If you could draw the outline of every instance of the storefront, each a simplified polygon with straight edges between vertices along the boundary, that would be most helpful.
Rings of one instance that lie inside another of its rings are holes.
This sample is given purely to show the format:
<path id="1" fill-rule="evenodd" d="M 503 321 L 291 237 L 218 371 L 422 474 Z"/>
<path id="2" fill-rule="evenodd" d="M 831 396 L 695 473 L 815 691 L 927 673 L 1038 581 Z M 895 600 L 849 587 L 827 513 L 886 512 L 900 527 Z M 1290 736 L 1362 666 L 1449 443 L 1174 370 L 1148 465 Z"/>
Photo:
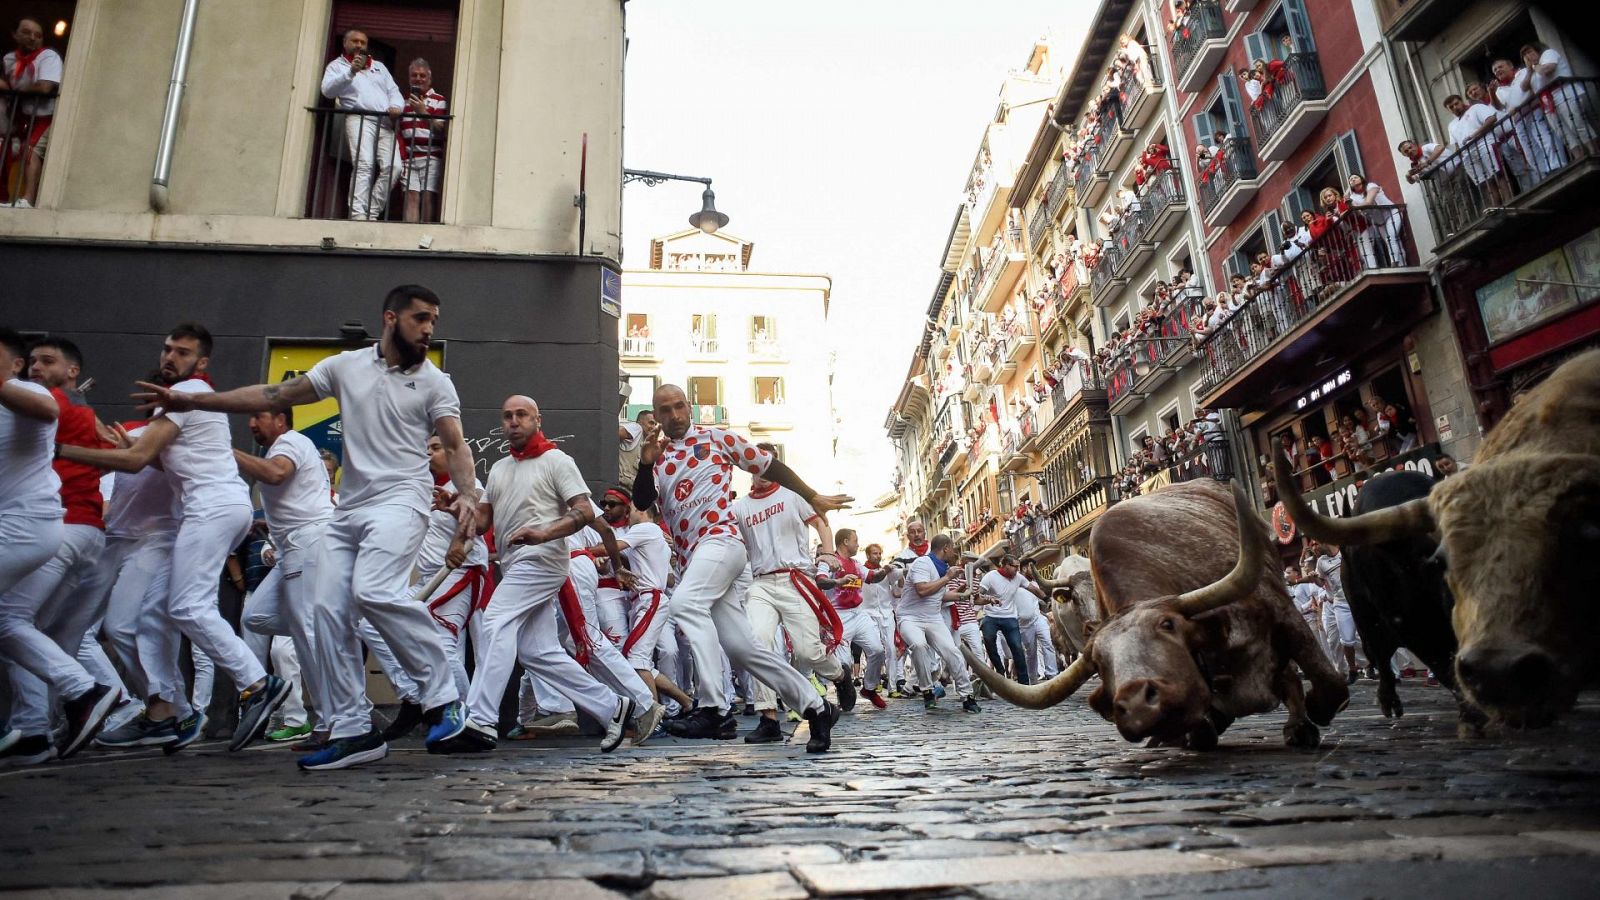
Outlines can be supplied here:
<path id="1" fill-rule="evenodd" d="M 1437 462 L 1442 453 L 1437 443 L 1429 443 L 1387 458 L 1371 467 L 1343 477 L 1333 482 L 1319 486 L 1303 494 L 1302 498 L 1313 512 L 1323 516 L 1342 517 L 1353 515 L 1360 488 L 1370 479 L 1379 474 L 1395 471 L 1414 471 L 1438 479 Z M 1285 545 L 1296 543 L 1301 536 L 1279 500 L 1272 506 L 1271 519 L 1274 534 L 1279 543 Z"/>

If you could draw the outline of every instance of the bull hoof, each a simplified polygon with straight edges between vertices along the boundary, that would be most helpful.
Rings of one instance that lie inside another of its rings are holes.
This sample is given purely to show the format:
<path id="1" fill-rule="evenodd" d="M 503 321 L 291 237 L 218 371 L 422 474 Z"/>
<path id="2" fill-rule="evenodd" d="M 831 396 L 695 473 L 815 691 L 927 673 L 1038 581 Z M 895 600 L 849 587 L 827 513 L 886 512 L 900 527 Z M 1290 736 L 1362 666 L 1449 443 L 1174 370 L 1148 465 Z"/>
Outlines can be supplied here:
<path id="1" fill-rule="evenodd" d="M 1168 748 L 1180 745 L 1178 741 L 1160 737 L 1152 736 L 1143 747 L 1148 749 L 1153 748 Z"/>
<path id="2" fill-rule="evenodd" d="M 1219 735 L 1227 730 L 1235 720 L 1234 717 L 1221 712 L 1215 709 L 1208 711 L 1208 718 L 1216 733 Z"/>
<path id="3" fill-rule="evenodd" d="M 1398 718 L 1404 715 L 1403 704 L 1396 690 L 1391 689 L 1387 691 L 1380 689 L 1378 699 L 1383 715 L 1388 718 Z"/>
<path id="4" fill-rule="evenodd" d="M 1298 721 L 1292 721 L 1286 724 L 1284 728 L 1285 745 L 1293 748 L 1310 750 L 1318 747 L 1320 743 L 1320 729 L 1310 721 L 1302 719 Z"/>
<path id="5" fill-rule="evenodd" d="M 1321 686 L 1313 687 L 1306 697 L 1306 715 L 1312 723 L 1318 726 L 1325 727 L 1331 723 L 1335 715 L 1343 710 L 1349 703 L 1349 689 L 1345 684 L 1336 682 L 1325 687 Z"/>
<path id="6" fill-rule="evenodd" d="M 1217 730 L 1211 723 L 1207 722 L 1196 727 L 1187 734 L 1185 740 L 1185 747 L 1190 750 L 1202 752 L 1214 750 L 1218 743 L 1218 735 Z"/>

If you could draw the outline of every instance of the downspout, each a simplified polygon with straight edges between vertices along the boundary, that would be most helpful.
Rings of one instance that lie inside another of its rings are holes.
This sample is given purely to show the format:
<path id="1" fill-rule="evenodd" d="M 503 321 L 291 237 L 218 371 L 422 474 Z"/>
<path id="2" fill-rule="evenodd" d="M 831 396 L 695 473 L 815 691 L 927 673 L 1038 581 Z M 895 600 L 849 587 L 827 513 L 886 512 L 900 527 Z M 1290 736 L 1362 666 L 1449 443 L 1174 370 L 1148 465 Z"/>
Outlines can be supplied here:
<path id="1" fill-rule="evenodd" d="M 179 115 L 181 110 L 199 0 L 185 0 L 181 18 L 172 70 L 149 194 L 149 202 L 152 209 L 159 213 L 167 212 L 169 195 L 168 190 Z"/>

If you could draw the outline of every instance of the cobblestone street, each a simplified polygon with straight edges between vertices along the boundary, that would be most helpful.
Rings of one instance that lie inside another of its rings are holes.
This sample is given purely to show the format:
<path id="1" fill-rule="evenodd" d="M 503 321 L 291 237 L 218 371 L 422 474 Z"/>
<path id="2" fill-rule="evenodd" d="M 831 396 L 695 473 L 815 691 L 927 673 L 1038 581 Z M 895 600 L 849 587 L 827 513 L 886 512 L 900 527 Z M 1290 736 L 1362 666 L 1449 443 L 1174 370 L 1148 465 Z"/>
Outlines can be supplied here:
<path id="1" fill-rule="evenodd" d="M 911 700 L 847 715 L 828 756 L 807 758 L 798 740 L 786 746 L 661 741 L 602 758 L 588 739 L 507 745 L 490 757 L 436 757 L 408 740 L 377 765 L 316 777 L 297 772 L 286 749 L 261 746 L 233 756 L 211 742 L 169 760 L 155 754 L 88 752 L 65 764 L 0 773 L 0 806 L 7 810 L 0 887 L 57 897 L 500 897 L 504 896 L 793 897 L 901 892 L 984 897 L 1187 894 L 1209 889 L 1327 897 L 1449 895 L 1591 896 L 1600 852 L 1600 705 L 1592 695 L 1568 723 L 1545 731 L 1463 743 L 1443 691 L 1409 680 L 1401 687 L 1409 714 L 1395 725 L 1381 719 L 1366 681 L 1314 754 L 1281 747 L 1282 713 L 1242 720 L 1211 755 L 1133 747 L 1077 700 L 1038 714 L 991 701 L 974 717 L 947 701 L 931 715 Z"/>

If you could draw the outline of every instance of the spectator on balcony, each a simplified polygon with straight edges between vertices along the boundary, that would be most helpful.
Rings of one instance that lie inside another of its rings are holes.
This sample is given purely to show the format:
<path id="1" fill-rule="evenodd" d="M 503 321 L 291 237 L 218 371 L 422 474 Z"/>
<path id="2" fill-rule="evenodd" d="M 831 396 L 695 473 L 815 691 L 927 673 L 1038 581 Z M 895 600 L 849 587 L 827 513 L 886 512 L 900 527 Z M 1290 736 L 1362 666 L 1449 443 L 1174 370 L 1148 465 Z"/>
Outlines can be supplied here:
<path id="1" fill-rule="evenodd" d="M 1402 156 L 1411 164 L 1405 179 L 1410 183 L 1415 183 L 1419 177 L 1438 161 L 1445 154 L 1445 147 L 1437 142 L 1425 142 L 1419 145 L 1415 140 L 1407 139 L 1401 141 L 1397 147 Z"/>
<path id="2" fill-rule="evenodd" d="M 1393 455 L 1404 454 L 1416 448 L 1418 437 L 1418 428 L 1414 417 L 1407 411 L 1390 402 L 1383 407 L 1383 415 L 1391 424 L 1391 439 L 1394 444 Z"/>
<path id="3" fill-rule="evenodd" d="M 0 63 L 0 91 L 14 92 L 7 102 L 7 118 L 0 118 L 0 158 L 5 162 L 0 168 L 0 195 L 6 202 L 0 204 L 27 209 L 35 205 L 58 92 L 63 74 L 63 61 L 57 51 L 43 45 L 44 31 L 37 19 L 24 18 L 18 21 L 13 37 L 16 49 L 5 54 Z M 20 193 L 12 195 L 8 188 L 13 182 L 11 172 L 20 157 L 23 168 Z"/>
<path id="4" fill-rule="evenodd" d="M 1340 418 L 1338 440 L 1341 454 L 1346 460 L 1351 474 L 1368 467 L 1371 463 L 1365 451 L 1366 433 L 1360 429 L 1352 415 L 1346 414 Z"/>
<path id="5" fill-rule="evenodd" d="M 1403 265 L 1406 258 L 1402 237 L 1402 217 L 1396 205 L 1376 182 L 1370 182 L 1360 173 L 1352 173 L 1348 181 L 1349 191 L 1347 198 L 1350 207 L 1362 210 L 1361 215 L 1366 227 L 1358 227 L 1357 241 L 1367 268 L 1393 267 Z"/>
<path id="6" fill-rule="evenodd" d="M 1566 165 L 1566 153 L 1536 103 L 1537 94 L 1532 85 L 1532 69 L 1525 67 L 1518 70 L 1510 60 L 1501 58 L 1494 61 L 1490 68 L 1495 79 L 1494 96 L 1509 118 L 1524 160 L 1530 167 L 1530 184 L 1537 184 Z"/>
<path id="7" fill-rule="evenodd" d="M 1490 205 L 1501 205 L 1509 198 L 1501 186 L 1499 158 L 1489 140 L 1475 141 L 1493 129 L 1499 113 L 1487 103 L 1469 103 L 1460 95 L 1453 94 L 1444 99 L 1444 106 L 1456 118 L 1447 126 L 1450 138 L 1470 178 L 1486 194 Z"/>
<path id="8" fill-rule="evenodd" d="M 1592 156 L 1600 153 L 1600 145 L 1593 120 L 1596 111 L 1582 84 L 1570 81 L 1574 75 L 1571 65 L 1559 51 L 1536 43 L 1522 46 L 1519 54 L 1532 75 L 1531 89 L 1536 92 L 1544 116 L 1553 132 L 1560 135 L 1568 151 L 1575 156 Z"/>
<path id="9" fill-rule="evenodd" d="M 349 198 L 349 218 L 357 220 L 382 219 L 394 183 L 395 153 L 395 122 L 403 112 L 405 101 L 388 69 L 369 54 L 367 34 L 352 28 L 343 35 L 344 54 L 327 63 L 321 84 L 321 92 L 341 109 L 356 111 L 343 116 L 346 141 L 352 164 Z"/>
<path id="10" fill-rule="evenodd" d="M 412 61 L 408 69 L 410 92 L 406 100 L 406 115 L 399 122 L 399 152 L 405 168 L 404 180 L 405 196 L 404 220 L 408 222 L 434 222 L 443 160 L 444 143 L 448 122 L 445 118 L 448 108 L 446 99 L 433 89 L 431 64 L 421 57 Z"/>

